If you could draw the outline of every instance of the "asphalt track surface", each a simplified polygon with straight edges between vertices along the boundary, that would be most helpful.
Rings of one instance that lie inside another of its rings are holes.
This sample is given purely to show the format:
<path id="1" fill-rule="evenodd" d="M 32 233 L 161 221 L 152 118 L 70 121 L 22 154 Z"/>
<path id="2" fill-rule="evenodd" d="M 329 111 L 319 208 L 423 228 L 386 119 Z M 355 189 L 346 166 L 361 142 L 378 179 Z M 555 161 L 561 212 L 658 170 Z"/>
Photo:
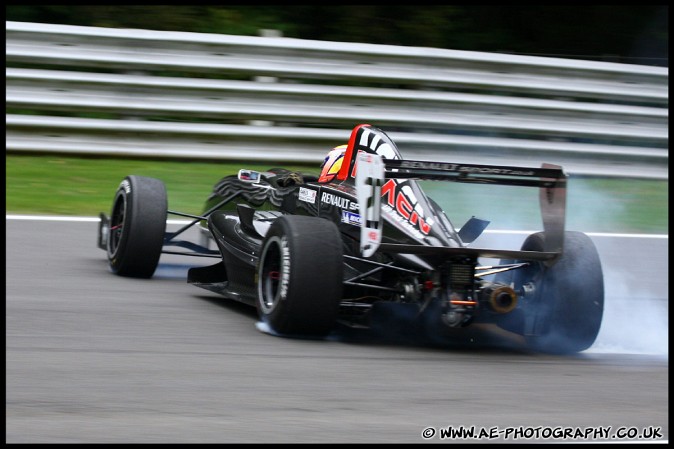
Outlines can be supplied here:
<path id="1" fill-rule="evenodd" d="M 654 354 L 604 341 L 582 354 L 566 357 L 535 354 L 513 347 L 419 343 L 405 336 L 381 336 L 337 331 L 326 340 L 305 340 L 277 337 L 261 331 L 254 310 L 186 284 L 184 258 L 164 256 L 153 280 L 120 278 L 109 273 L 104 252 L 95 247 L 97 223 L 6 220 L 6 443 L 326 443 L 533 442 L 525 437 L 538 435 L 543 442 L 584 442 L 605 435 L 647 432 L 647 442 L 668 442 L 668 349 Z M 497 439 L 441 439 L 443 429 L 485 429 Z M 589 439 L 542 438 L 554 431 L 585 432 Z M 422 432 L 431 426 L 436 434 L 424 440 Z M 637 330 L 653 331 L 638 323 L 631 323 Z M 655 298 L 655 303 L 666 303 L 667 298 Z M 612 442 L 634 441 L 636 437 Z"/>

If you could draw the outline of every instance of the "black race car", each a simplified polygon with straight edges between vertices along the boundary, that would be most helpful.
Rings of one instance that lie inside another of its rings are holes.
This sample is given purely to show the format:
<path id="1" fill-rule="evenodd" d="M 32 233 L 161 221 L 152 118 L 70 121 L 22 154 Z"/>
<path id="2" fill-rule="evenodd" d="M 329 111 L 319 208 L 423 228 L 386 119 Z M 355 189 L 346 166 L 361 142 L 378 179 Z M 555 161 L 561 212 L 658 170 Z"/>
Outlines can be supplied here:
<path id="1" fill-rule="evenodd" d="M 264 172 L 245 170 L 217 181 L 200 217 L 168 210 L 165 185 L 158 179 L 128 175 L 117 188 L 110 217 L 101 212 L 97 246 L 106 251 L 112 272 L 122 276 L 152 278 L 162 253 L 218 258 L 216 264 L 189 268 L 187 283 L 256 307 L 260 317 L 274 332 L 283 335 L 324 336 L 340 325 L 368 328 L 377 309 L 390 306 L 411 310 L 418 322 L 457 334 L 485 324 L 516 336 L 537 352 L 564 353 L 580 352 L 592 346 L 601 325 L 604 299 L 603 273 L 594 243 L 583 233 L 564 230 L 567 179 L 561 167 L 545 164 L 540 168 L 463 164 L 403 159 L 393 141 L 381 130 L 365 124 L 354 127 L 347 145 L 330 152 L 320 177 L 277 168 Z M 424 193 L 417 180 L 430 180 L 539 187 L 544 231 L 528 236 L 519 251 L 469 247 L 489 223 L 473 217 L 457 230 L 440 206 Z M 196 225 L 217 245 L 180 239 L 180 235 Z M 166 232 L 167 213 L 190 218 L 191 222 L 175 232 Z M 481 265 L 483 259 L 496 259 L 497 264 Z"/>

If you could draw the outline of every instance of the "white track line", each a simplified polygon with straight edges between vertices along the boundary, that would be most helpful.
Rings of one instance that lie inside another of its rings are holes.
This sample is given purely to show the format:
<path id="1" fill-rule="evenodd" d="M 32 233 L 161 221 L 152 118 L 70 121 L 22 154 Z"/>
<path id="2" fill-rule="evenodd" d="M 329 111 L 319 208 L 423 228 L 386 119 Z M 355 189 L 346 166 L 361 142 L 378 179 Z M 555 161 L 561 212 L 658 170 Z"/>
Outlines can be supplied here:
<path id="1" fill-rule="evenodd" d="M 22 220 L 45 221 L 89 222 L 99 222 L 99 217 L 54 216 L 14 215 L 6 215 L 6 220 Z M 590 236 L 601 237 L 639 238 L 669 239 L 667 234 L 638 234 L 616 233 L 599 233 L 587 232 L 586 234 Z M 514 230 L 486 230 L 485 233 L 498 234 L 519 234 L 528 235 L 538 231 Z M 168 219 L 167 224 L 186 224 L 191 222 L 190 220 Z"/>

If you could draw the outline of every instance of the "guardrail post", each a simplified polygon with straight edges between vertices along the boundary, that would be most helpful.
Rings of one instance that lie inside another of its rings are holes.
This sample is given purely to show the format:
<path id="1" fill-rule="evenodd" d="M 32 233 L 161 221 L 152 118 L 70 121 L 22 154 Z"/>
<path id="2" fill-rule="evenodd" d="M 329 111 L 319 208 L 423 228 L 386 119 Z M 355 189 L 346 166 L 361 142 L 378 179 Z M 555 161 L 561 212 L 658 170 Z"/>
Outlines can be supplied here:
<path id="1" fill-rule="evenodd" d="M 268 29 L 259 29 L 259 35 L 263 37 L 268 37 L 273 38 L 282 37 L 282 33 L 280 30 Z M 278 82 L 278 78 L 270 76 L 256 76 L 252 79 L 256 82 L 265 83 L 274 83 Z M 274 126 L 274 122 L 266 120 L 251 120 L 247 123 L 252 126 L 265 126 L 269 127 Z"/>

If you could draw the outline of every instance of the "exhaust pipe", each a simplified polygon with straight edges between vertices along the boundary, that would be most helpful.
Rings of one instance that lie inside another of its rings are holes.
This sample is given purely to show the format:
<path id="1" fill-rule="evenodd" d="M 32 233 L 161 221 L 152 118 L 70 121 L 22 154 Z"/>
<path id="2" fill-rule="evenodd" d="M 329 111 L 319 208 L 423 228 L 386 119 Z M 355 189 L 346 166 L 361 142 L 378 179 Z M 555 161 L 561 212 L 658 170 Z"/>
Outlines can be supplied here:
<path id="1" fill-rule="evenodd" d="M 509 313 L 516 308 L 518 299 L 517 295 L 511 287 L 503 285 L 498 286 L 494 286 L 484 289 L 482 292 L 486 299 L 492 311 L 502 314 Z"/>

